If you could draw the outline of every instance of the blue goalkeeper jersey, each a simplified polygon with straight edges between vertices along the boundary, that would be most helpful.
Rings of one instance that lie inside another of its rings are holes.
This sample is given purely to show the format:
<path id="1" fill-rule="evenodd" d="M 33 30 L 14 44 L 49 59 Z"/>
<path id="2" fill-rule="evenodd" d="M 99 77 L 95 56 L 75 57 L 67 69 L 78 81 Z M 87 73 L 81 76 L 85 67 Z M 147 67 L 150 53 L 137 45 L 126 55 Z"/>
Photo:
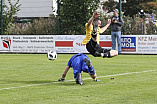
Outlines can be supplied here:
<path id="1" fill-rule="evenodd" d="M 87 56 L 81 53 L 77 54 L 75 54 L 75 55 L 71 57 L 67 65 L 68 65 L 68 66 L 73 68 L 74 77 L 77 77 L 75 76 L 79 73 L 81 73 L 81 71 L 89 73 L 89 71 L 91 75 L 94 75 L 95 73 L 94 66 L 93 68 L 92 63 L 90 69 L 86 64 L 84 60 L 86 57 L 89 61 L 90 60 Z"/>

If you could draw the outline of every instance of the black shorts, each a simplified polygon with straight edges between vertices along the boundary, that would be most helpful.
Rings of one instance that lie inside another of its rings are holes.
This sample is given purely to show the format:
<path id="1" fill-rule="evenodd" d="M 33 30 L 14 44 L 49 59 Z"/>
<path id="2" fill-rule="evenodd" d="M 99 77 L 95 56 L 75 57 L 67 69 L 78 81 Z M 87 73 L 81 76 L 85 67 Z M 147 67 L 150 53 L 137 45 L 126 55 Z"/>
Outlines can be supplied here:
<path id="1" fill-rule="evenodd" d="M 101 53 L 105 53 L 110 51 L 111 50 L 105 49 L 103 48 L 98 45 L 97 42 L 96 42 L 91 39 L 86 45 L 86 48 L 88 52 L 94 56 L 95 56 L 95 54 L 96 52 Z"/>

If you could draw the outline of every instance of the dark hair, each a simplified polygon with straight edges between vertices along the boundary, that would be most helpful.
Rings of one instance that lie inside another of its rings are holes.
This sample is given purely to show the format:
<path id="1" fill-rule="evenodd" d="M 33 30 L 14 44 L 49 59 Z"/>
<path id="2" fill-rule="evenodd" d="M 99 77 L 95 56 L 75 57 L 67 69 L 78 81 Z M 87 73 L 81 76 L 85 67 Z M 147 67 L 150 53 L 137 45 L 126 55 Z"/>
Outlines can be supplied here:
<path id="1" fill-rule="evenodd" d="M 100 18 L 98 17 L 93 20 L 94 22 L 100 20 Z"/>

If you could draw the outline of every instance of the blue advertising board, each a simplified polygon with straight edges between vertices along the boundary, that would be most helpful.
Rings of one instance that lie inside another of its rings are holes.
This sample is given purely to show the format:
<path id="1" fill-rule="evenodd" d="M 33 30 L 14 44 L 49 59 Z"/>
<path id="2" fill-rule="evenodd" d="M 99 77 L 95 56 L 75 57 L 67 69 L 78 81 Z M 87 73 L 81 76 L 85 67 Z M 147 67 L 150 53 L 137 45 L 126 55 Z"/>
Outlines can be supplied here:
<path id="1" fill-rule="evenodd" d="M 136 37 L 121 37 L 121 46 L 122 52 L 136 52 Z"/>

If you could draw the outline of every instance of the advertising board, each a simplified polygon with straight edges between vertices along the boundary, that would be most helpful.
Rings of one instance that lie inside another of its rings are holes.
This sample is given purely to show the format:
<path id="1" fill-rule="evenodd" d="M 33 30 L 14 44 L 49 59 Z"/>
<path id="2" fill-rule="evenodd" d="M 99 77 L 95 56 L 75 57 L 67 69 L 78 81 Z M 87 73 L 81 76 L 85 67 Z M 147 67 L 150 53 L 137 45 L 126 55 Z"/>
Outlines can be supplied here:
<path id="1" fill-rule="evenodd" d="M 49 51 L 54 49 L 54 41 L 55 36 L 51 35 L 0 35 L 0 52 L 7 52 L 24 53 L 45 53 Z"/>
<path id="2" fill-rule="evenodd" d="M 137 51 L 136 52 L 140 54 L 157 54 L 157 35 L 139 35 L 135 38 L 137 38 L 137 48 L 136 46 Z"/>
<path id="3" fill-rule="evenodd" d="M 59 53 L 88 53 L 88 51 L 86 49 L 86 45 L 82 44 L 81 43 L 85 37 L 85 35 L 0 35 L 0 52 L 7 53 L 46 53 L 51 50 L 56 50 L 58 54 Z M 122 54 L 157 54 L 157 35 L 122 35 L 121 40 L 121 44 Z M 111 35 L 100 35 L 100 46 L 107 49 L 111 49 L 112 47 Z"/>
<path id="4" fill-rule="evenodd" d="M 56 35 L 55 45 L 55 49 L 57 52 L 58 53 L 88 53 L 88 51 L 86 49 L 86 45 L 82 44 L 81 43 L 85 37 L 85 35 Z M 111 49 L 112 44 L 111 40 L 111 36 L 109 35 L 101 35 L 100 38 L 100 46 L 105 48 L 109 48 Z"/>

